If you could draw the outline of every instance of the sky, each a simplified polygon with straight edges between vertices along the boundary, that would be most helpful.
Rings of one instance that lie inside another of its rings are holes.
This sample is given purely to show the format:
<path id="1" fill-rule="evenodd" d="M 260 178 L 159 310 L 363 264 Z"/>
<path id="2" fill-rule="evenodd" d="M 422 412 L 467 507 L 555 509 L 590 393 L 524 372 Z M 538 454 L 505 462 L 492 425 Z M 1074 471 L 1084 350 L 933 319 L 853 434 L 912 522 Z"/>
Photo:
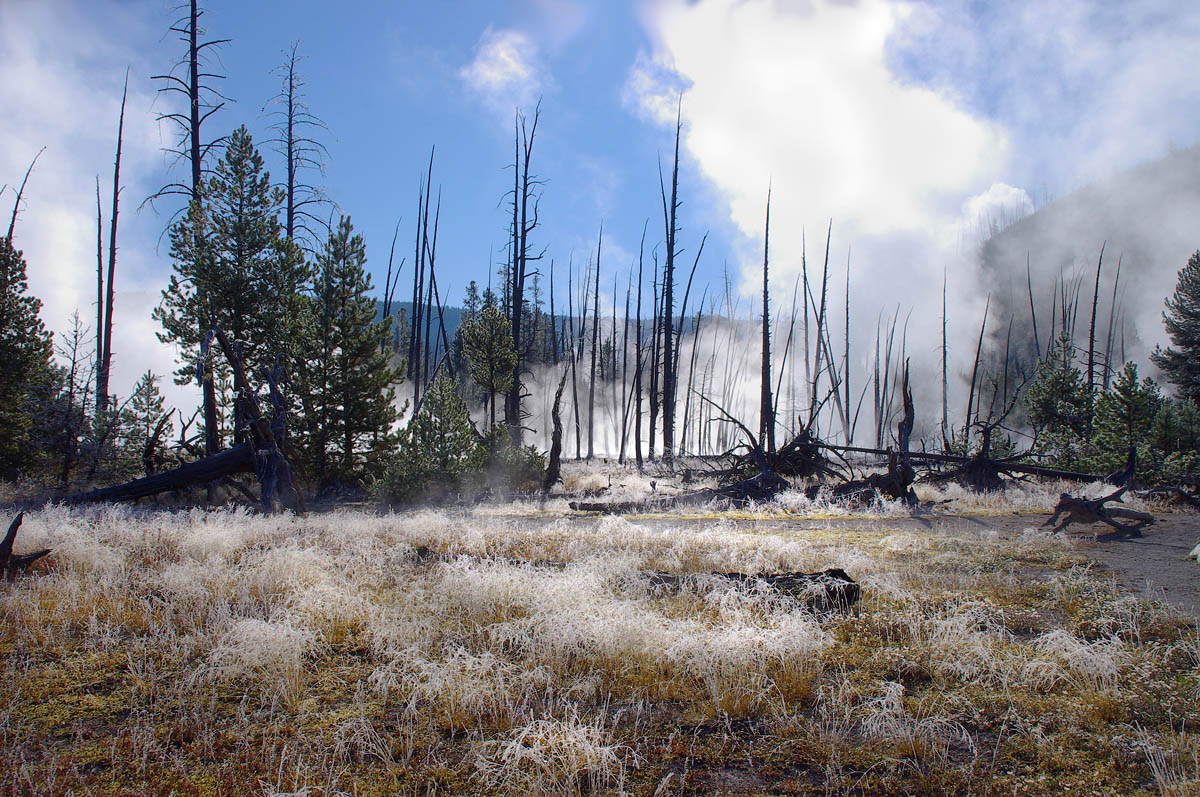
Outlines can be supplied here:
<path id="1" fill-rule="evenodd" d="M 670 170 L 676 110 L 682 115 L 680 257 L 689 267 L 706 232 L 696 289 L 722 294 L 726 273 L 747 315 L 761 274 L 764 208 L 771 187 L 771 265 L 778 296 L 788 297 L 806 246 L 810 268 L 821 262 L 830 223 L 830 269 L 838 286 L 849 276 L 856 351 L 865 351 L 879 313 L 908 313 L 918 356 L 940 330 L 940 282 L 948 273 L 951 335 L 967 351 L 985 300 L 973 259 L 983 229 L 1128 167 L 1195 143 L 1200 126 L 1200 90 L 1189 55 L 1200 51 L 1200 4 L 1163 0 L 1131 2 L 890 2 L 886 0 L 546 0 L 328 3 L 305 0 L 209 0 L 203 22 L 211 38 L 229 38 L 213 64 L 229 102 L 206 125 L 217 136 L 245 124 L 264 148 L 271 119 L 263 109 L 282 85 L 274 70 L 297 41 L 306 104 L 329 128 L 318 135 L 329 151 L 324 174 L 313 177 L 364 236 L 376 287 L 381 285 L 398 223 L 397 261 L 411 250 L 418 186 L 434 151 L 433 184 L 442 197 L 438 282 L 449 301 L 458 302 L 469 279 L 484 283 L 504 256 L 516 108 L 531 116 L 541 101 L 532 169 L 544 183 L 534 247 L 544 248 L 543 280 L 555 261 L 556 310 L 566 305 L 565 266 L 593 258 L 602 223 L 602 303 L 621 302 L 645 226 L 647 257 L 664 240 L 658 169 Z M 156 117 L 180 109 L 150 76 L 169 70 L 185 49 L 168 27 L 177 15 L 164 0 L 0 0 L 0 180 L 5 217 L 29 161 L 44 146 L 24 196 L 15 236 L 48 327 L 65 332 L 73 311 L 94 320 L 97 176 L 106 221 L 110 212 L 113 149 L 123 80 L 129 74 L 122 181 L 113 386 L 126 394 L 146 368 L 167 375 L 176 364 L 150 316 L 172 267 L 163 233 L 178 202 L 138 207 L 158 187 L 186 173 L 164 150 L 177 142 L 176 132 Z M 279 155 L 264 149 L 269 170 L 282 174 Z M 190 388 L 173 388 L 172 401 L 184 402 Z"/>

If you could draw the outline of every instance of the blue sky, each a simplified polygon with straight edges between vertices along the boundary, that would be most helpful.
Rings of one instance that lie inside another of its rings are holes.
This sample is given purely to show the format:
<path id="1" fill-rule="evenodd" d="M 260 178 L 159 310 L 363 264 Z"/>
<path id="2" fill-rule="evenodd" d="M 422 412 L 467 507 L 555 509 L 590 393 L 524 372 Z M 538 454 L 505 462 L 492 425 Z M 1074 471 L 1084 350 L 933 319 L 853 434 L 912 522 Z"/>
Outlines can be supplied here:
<path id="1" fill-rule="evenodd" d="M 984 303 L 971 260 L 981 219 L 1003 216 L 1196 140 L 1200 95 L 1189 55 L 1200 51 L 1200 9 L 1184 2 L 893 2 L 881 0 L 705 0 L 449 2 L 307 2 L 211 0 L 205 20 L 212 36 L 233 39 L 219 54 L 231 103 L 210 120 L 215 134 L 245 123 L 261 142 L 268 123 L 261 109 L 280 86 L 271 72 L 298 39 L 309 107 L 329 125 L 326 189 L 366 237 L 371 267 L 381 284 L 394 224 L 402 217 L 399 252 L 409 253 L 416 194 L 431 146 L 437 146 L 433 183 L 443 189 L 439 284 L 457 302 L 468 279 L 486 281 L 489 249 L 498 263 L 508 224 L 502 198 L 511 185 L 513 107 L 543 103 L 533 166 L 545 183 L 538 244 L 560 265 L 573 256 L 577 267 L 593 253 L 598 224 L 605 223 L 604 284 L 623 283 L 646 218 L 648 249 L 663 240 L 656 163 L 669 167 L 675 96 L 683 89 L 682 243 L 688 263 L 703 232 L 710 232 L 697 280 L 718 292 L 725 264 L 748 295 L 761 262 L 761 220 L 767 185 L 773 184 L 772 269 L 787 295 L 807 237 L 811 264 L 833 217 L 832 261 L 841 280 L 849 256 L 856 319 L 898 306 L 915 310 L 914 338 L 939 322 L 928 300 L 947 267 L 957 310 L 950 326 L 967 335 Z M 95 177 L 99 174 L 107 219 L 113 139 L 122 78 L 130 67 L 114 380 L 127 387 L 146 366 L 166 374 L 174 355 L 155 341 L 149 314 L 171 269 L 165 248 L 155 245 L 173 205 L 135 213 L 136 204 L 170 176 L 162 150 L 174 133 L 154 122 L 155 113 L 175 109 L 150 79 L 183 51 L 165 31 L 173 16 L 163 0 L 2 0 L 0 9 L 0 183 L 16 184 L 37 148 L 47 147 L 31 180 L 17 233 L 49 326 L 62 330 L 71 311 L 94 315 Z M 266 155 L 273 172 L 281 172 L 278 156 Z"/>

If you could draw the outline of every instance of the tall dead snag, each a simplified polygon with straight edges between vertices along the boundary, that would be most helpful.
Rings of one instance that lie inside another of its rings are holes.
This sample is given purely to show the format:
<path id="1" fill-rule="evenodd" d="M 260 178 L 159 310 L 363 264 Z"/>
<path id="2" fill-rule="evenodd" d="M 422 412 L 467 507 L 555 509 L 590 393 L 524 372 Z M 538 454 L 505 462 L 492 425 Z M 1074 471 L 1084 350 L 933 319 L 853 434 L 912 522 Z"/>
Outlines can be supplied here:
<path id="1" fill-rule="evenodd" d="M 13 555 L 12 552 L 16 535 L 23 520 L 24 512 L 17 515 L 11 523 L 4 538 L 0 543 L 0 566 L 5 576 L 11 578 L 16 572 L 24 572 L 34 562 L 50 553 L 49 548 L 22 555 Z"/>
<path id="2" fill-rule="evenodd" d="M 191 203 L 200 203 L 205 173 L 204 161 L 210 152 L 224 143 L 225 136 L 205 141 L 202 135 L 202 125 L 224 105 L 228 99 L 210 85 L 211 81 L 223 79 L 223 75 L 205 70 L 202 60 L 207 51 L 229 41 L 225 39 L 200 40 L 204 32 L 198 24 L 204 12 L 198 6 L 198 0 L 189 0 L 188 13 L 177 19 L 168 30 L 178 34 L 187 47 L 186 55 L 173 65 L 171 71 L 151 78 L 163 82 L 160 93 L 179 93 L 187 98 L 189 109 L 187 113 L 180 112 L 160 114 L 157 120 L 172 122 L 180 131 L 179 144 L 167 150 L 180 158 L 186 158 L 190 166 L 190 186 L 180 182 L 171 183 L 159 189 L 147 202 L 169 195 L 181 195 Z M 214 380 L 210 369 L 204 369 L 201 376 L 205 433 L 205 453 L 210 456 L 220 449 Z M 202 247 L 205 236 L 201 230 L 196 238 Z M 174 74 L 180 67 L 184 69 L 186 77 Z M 209 318 L 202 326 L 202 330 L 212 323 Z M 175 215 L 186 211 L 181 208 Z"/>
<path id="3" fill-rule="evenodd" d="M 663 342 L 662 401 L 663 425 L 663 458 L 669 464 L 672 460 L 674 448 L 674 429 L 676 397 L 676 371 L 673 365 L 674 337 L 672 318 L 674 307 L 674 269 L 677 250 L 677 212 L 679 207 L 678 194 L 679 149 L 681 129 L 681 96 L 678 105 L 669 205 L 660 170 L 660 193 L 662 197 L 666 238 L 666 246 L 663 282 L 662 338 Z"/>
<path id="4" fill-rule="evenodd" d="M 1088 428 L 1090 432 L 1092 421 L 1092 409 L 1094 401 L 1095 377 L 1094 365 L 1095 359 L 1095 335 L 1097 308 L 1104 251 L 1106 244 L 1106 240 L 1102 245 L 1096 271 L 1094 291 L 1090 321 L 1087 371 L 1087 390 Z"/>
<path id="5" fill-rule="evenodd" d="M 775 451 L 774 416 L 771 383 L 770 318 L 768 269 L 769 259 L 769 218 L 771 189 L 769 185 L 766 206 L 766 216 L 764 236 L 763 287 L 762 310 L 762 342 L 759 446 L 769 453 Z"/>
<path id="6" fill-rule="evenodd" d="M 414 275 L 408 358 L 408 375 L 413 384 L 414 396 L 414 406 L 419 405 L 423 384 L 423 354 L 422 345 L 426 290 L 425 279 L 425 267 L 429 250 L 428 217 L 431 194 L 432 168 L 435 151 L 432 147 L 426 176 L 420 187 L 418 195 L 414 260 Z"/>
<path id="7" fill-rule="evenodd" d="M 639 246 L 638 267 L 638 284 L 635 317 L 635 362 L 634 385 L 635 399 L 634 430 L 635 457 L 639 473 L 643 466 L 642 443 L 642 434 L 641 430 L 643 401 L 642 390 L 642 376 L 644 360 L 643 354 L 642 313 L 643 261 L 645 236 L 648 220 L 644 225 L 643 232 Z"/>
<path id="8" fill-rule="evenodd" d="M 538 210 L 541 196 L 537 191 L 542 182 L 531 174 L 531 160 L 540 112 L 540 100 L 533 114 L 532 124 L 528 124 L 525 115 L 518 111 L 514 123 L 514 144 L 515 148 L 512 243 L 510 286 L 511 301 L 510 318 L 515 349 L 518 353 L 511 386 L 505 401 L 505 422 L 508 427 L 514 444 L 518 446 L 523 445 L 524 417 L 521 406 L 522 392 L 522 376 L 526 366 L 523 324 L 525 282 L 529 275 L 529 263 L 541 259 L 542 254 L 530 255 L 529 235 L 538 225 Z"/>
<path id="9" fill-rule="evenodd" d="M 969 390 L 964 429 L 963 445 L 965 450 L 969 449 L 970 435 L 970 429 L 972 425 L 972 412 L 978 378 L 979 366 L 990 304 L 990 293 L 986 302 L 974 360 Z"/>
<path id="10" fill-rule="evenodd" d="M 599 343 L 599 319 L 598 314 L 600 262 L 603 233 L 603 225 L 601 224 L 598 240 L 593 298 L 592 329 L 590 359 L 590 367 L 588 417 L 588 444 L 587 461 L 592 461 L 594 454 L 594 435 L 595 393 L 597 377 L 597 358 Z"/>
<path id="11" fill-rule="evenodd" d="M 124 114 L 127 96 L 128 74 L 127 69 L 120 110 L 114 166 L 113 191 L 107 271 L 107 283 L 103 287 L 105 295 L 104 306 L 98 310 L 98 318 L 101 322 L 96 330 L 98 355 L 96 371 L 96 417 L 102 421 L 106 419 L 108 407 L 108 390 L 111 360 L 112 317 L 114 305 L 114 285 L 117 229 L 119 212 L 120 170 Z M 102 285 L 98 282 L 98 297 Z"/>
<path id="12" fill-rule="evenodd" d="M 310 112 L 302 94 L 304 83 L 297 70 L 297 66 L 302 57 L 298 55 L 299 40 L 292 44 L 284 63 L 272 72 L 282 80 L 281 91 L 267 104 L 277 106 L 272 113 L 274 119 L 271 128 L 275 135 L 269 141 L 285 159 L 285 232 L 287 239 L 303 243 L 306 251 L 312 252 L 324 233 L 315 228 L 323 227 L 327 224 L 314 211 L 326 201 L 319 188 L 303 181 L 299 172 L 310 169 L 324 175 L 324 159 L 328 154 L 325 146 L 312 135 L 315 130 L 328 130 L 324 122 Z"/>

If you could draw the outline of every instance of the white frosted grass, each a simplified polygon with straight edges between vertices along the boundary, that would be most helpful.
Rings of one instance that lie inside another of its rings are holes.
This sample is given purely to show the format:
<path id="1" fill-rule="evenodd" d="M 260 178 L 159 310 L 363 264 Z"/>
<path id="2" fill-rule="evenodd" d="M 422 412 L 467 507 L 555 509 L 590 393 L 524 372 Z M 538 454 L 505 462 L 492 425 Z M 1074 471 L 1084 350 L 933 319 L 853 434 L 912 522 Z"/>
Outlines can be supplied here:
<path id="1" fill-rule="evenodd" d="M 573 709 L 563 718 L 540 718 L 512 730 L 505 738 L 486 741 L 479 745 L 476 763 L 477 775 L 486 785 L 510 793 L 549 795 L 580 795 L 597 793 L 610 788 L 623 793 L 626 763 L 631 754 L 628 749 L 614 742 L 602 716 L 591 720 L 582 720 Z"/>
<path id="2" fill-rule="evenodd" d="M 1021 675 L 1027 687 L 1041 691 L 1050 691 L 1065 683 L 1081 689 L 1112 690 L 1116 688 L 1120 674 L 1131 664 L 1130 650 L 1124 642 L 1114 637 L 1092 641 L 1084 640 L 1062 629 L 1056 629 L 1034 639 L 1030 647 L 1035 652 L 1022 667 Z"/>
<path id="3" fill-rule="evenodd" d="M 301 696 L 307 679 L 304 658 L 317 640 L 313 632 L 294 623 L 290 618 L 271 621 L 252 618 L 245 618 L 235 622 L 208 656 L 206 663 L 196 674 L 203 681 L 209 676 L 222 679 L 247 678 L 259 683 L 266 694 L 276 694 L 288 705 L 294 705 Z"/>

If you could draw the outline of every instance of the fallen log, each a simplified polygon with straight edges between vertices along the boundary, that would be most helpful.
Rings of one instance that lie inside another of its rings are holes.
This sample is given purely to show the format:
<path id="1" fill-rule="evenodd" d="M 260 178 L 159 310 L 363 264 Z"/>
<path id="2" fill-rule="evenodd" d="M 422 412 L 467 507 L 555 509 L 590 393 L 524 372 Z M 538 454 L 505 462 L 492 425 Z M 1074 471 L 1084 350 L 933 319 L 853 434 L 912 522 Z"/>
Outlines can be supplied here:
<path id="1" fill-rule="evenodd" d="M 24 512 L 18 514 L 11 523 L 5 536 L 0 543 L 0 567 L 7 579 L 18 572 L 26 572 L 31 564 L 50 553 L 50 549 L 44 549 L 23 555 L 13 555 L 12 550 L 17 532 L 23 520 Z"/>
<path id="2" fill-rule="evenodd" d="M 734 572 L 719 572 L 679 575 L 656 571 L 641 574 L 645 577 L 651 590 L 658 593 L 677 593 L 689 585 L 700 583 L 706 579 L 713 579 L 755 592 L 773 592 L 793 599 L 809 610 L 821 612 L 848 609 L 861 598 L 861 587 L 841 568 L 831 568 L 817 573 L 791 572 L 774 574 L 760 573 L 751 575 Z"/>
<path id="3" fill-rule="evenodd" d="M 196 484 L 206 484 L 237 473 L 255 472 L 255 453 L 251 442 L 244 442 L 206 458 L 146 477 L 122 484 L 99 489 L 69 497 L 65 503 L 72 504 L 131 501 L 173 490 L 180 490 Z"/>
<path id="4" fill-rule="evenodd" d="M 1112 494 L 1094 499 L 1086 499 L 1062 493 L 1053 513 L 1043 526 L 1054 526 L 1054 532 L 1061 532 L 1074 523 L 1085 524 L 1104 523 L 1132 537 L 1140 537 L 1142 528 L 1154 522 L 1155 518 L 1151 514 L 1121 507 L 1108 507 L 1104 505 L 1110 502 L 1120 502 L 1128 487 L 1123 486 Z M 1117 518 L 1135 521 L 1131 524 L 1119 523 Z M 1059 517 L 1065 515 L 1060 524 Z"/>
<path id="5" fill-rule="evenodd" d="M 682 506 L 703 505 L 715 500 L 727 500 L 735 506 L 744 507 L 753 502 L 771 501 L 779 492 L 791 486 L 787 480 L 771 472 L 764 471 L 753 477 L 725 486 L 698 490 L 660 498 L 617 502 L 591 502 L 573 501 L 569 503 L 571 510 L 612 514 L 625 514 L 650 511 L 663 511 Z"/>
<path id="6" fill-rule="evenodd" d="M 701 586 L 707 581 L 727 583 L 755 593 L 773 593 L 792 599 L 810 611 L 823 612 L 849 609 L 861 598 L 861 587 L 841 568 L 831 568 L 817 573 L 794 572 L 746 574 L 735 572 L 715 572 L 678 575 L 659 571 L 639 571 L 635 576 L 636 586 L 646 588 L 654 595 L 675 594 L 685 589 Z M 422 546 L 414 548 L 414 557 L 419 564 L 452 562 L 463 556 L 480 562 L 485 558 L 467 554 L 447 554 Z M 544 560 L 525 560 L 502 558 L 495 560 L 518 566 L 527 565 L 536 567 L 561 570 L 566 568 L 567 562 Z"/>

